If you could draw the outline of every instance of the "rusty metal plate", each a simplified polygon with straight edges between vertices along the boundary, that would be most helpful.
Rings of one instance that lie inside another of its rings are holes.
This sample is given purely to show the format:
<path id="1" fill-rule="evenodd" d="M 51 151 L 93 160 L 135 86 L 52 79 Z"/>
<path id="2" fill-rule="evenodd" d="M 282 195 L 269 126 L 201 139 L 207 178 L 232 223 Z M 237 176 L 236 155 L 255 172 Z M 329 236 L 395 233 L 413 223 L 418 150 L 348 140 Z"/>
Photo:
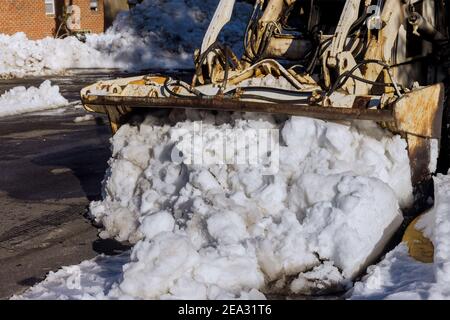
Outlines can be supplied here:
<path id="1" fill-rule="evenodd" d="M 415 90 L 406 94 L 395 103 L 394 108 L 394 113 L 396 126 L 399 132 L 410 134 L 418 136 L 439 139 L 441 134 L 442 121 L 444 98 L 444 85 L 440 83 L 417 90 Z"/>
<path id="2" fill-rule="evenodd" d="M 181 98 L 164 98 L 142 97 L 120 96 L 104 96 L 90 95 L 82 98 L 84 104 L 88 106 L 100 105 L 109 108 L 113 108 L 119 105 L 132 107 L 163 108 L 174 108 L 191 109 L 244 112 L 255 112 L 281 114 L 310 117 L 327 120 L 350 120 L 354 119 L 393 122 L 394 118 L 391 110 L 383 109 L 337 108 L 335 107 L 325 107 L 318 105 L 279 103 L 278 104 L 246 101 L 236 99 L 213 97 L 215 98 L 201 98 L 197 97 Z"/>

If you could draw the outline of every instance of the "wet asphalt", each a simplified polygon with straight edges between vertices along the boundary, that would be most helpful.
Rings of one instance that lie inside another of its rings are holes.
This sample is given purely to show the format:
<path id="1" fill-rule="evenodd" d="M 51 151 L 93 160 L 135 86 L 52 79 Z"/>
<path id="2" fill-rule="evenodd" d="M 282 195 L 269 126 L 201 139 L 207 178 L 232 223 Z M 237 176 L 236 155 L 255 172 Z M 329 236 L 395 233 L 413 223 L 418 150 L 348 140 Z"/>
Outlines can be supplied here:
<path id="1" fill-rule="evenodd" d="M 58 270 L 61 266 L 75 264 L 100 254 L 116 254 L 128 248 L 111 240 L 102 240 L 97 237 L 97 229 L 86 216 L 88 206 L 91 201 L 101 199 L 101 184 L 104 177 L 110 155 L 109 142 L 111 135 L 105 116 L 98 115 L 93 120 L 77 123 L 73 122 L 75 118 L 86 114 L 83 109 L 75 107 L 81 88 L 100 79 L 108 79 L 124 75 L 114 71 L 96 70 L 87 72 L 74 71 L 72 75 L 9 80 L 0 80 L 0 94 L 18 85 L 37 86 L 47 79 L 60 86 L 60 91 L 73 105 L 64 109 L 0 118 L 0 298 L 5 299 L 22 292 L 34 284 L 42 280 L 48 272 Z"/>

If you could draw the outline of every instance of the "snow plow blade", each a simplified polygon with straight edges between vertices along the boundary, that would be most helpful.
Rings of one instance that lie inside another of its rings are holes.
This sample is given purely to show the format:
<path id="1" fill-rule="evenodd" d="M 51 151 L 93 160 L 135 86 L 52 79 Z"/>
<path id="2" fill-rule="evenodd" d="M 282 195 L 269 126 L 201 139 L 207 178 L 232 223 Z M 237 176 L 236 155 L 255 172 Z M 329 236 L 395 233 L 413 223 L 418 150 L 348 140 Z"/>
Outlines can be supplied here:
<path id="1" fill-rule="evenodd" d="M 108 114 L 113 134 L 117 131 L 121 123 L 121 118 L 134 110 L 145 108 L 171 108 L 241 112 L 254 112 L 309 117 L 325 120 L 337 121 L 356 120 L 372 120 L 394 133 L 399 134 L 408 141 L 408 150 L 412 171 L 412 184 L 416 186 L 430 179 L 435 169 L 433 165 L 435 156 L 431 140 L 440 140 L 444 98 L 444 85 L 440 83 L 411 91 L 394 101 L 383 104 L 380 96 L 350 96 L 352 104 L 336 106 L 329 102 L 317 102 L 317 92 L 300 92 L 257 87 L 246 87 L 232 88 L 223 92 L 208 86 L 194 88 L 185 83 L 179 81 L 169 88 L 167 84 L 169 78 L 158 76 L 145 76 L 97 83 L 82 90 L 81 97 L 86 110 L 93 112 L 100 112 Z"/>

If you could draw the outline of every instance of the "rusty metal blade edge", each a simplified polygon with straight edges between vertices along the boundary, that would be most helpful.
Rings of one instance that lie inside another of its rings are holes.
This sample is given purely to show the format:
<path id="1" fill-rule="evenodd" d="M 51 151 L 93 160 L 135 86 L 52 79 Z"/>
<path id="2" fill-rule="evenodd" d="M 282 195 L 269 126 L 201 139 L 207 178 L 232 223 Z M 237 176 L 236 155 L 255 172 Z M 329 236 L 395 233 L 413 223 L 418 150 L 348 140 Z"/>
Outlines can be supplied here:
<path id="1" fill-rule="evenodd" d="M 369 109 L 349 108 L 325 107 L 318 105 L 301 104 L 279 103 L 272 103 L 245 101 L 227 98 L 202 98 L 198 97 L 180 98 L 162 98 L 140 97 L 90 95 L 82 98 L 83 104 L 110 107 L 122 106 L 135 107 L 164 108 L 176 108 L 244 112 L 255 112 L 281 114 L 310 117 L 327 120 L 368 120 L 390 122 L 394 122 L 394 116 L 392 110 Z"/>

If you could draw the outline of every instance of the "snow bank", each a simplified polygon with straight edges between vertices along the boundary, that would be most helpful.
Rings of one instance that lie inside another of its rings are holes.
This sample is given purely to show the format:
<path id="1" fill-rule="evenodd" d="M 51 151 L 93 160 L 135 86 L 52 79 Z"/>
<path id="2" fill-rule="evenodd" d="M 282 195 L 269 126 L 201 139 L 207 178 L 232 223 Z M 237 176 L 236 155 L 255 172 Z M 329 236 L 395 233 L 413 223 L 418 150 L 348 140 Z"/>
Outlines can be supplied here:
<path id="1" fill-rule="evenodd" d="M 120 65 L 127 68 L 142 69 L 155 67 L 160 68 L 178 68 L 193 67 L 193 54 L 195 49 L 200 48 L 204 35 L 217 6 L 218 0 L 145 0 L 131 11 L 123 13 L 116 18 L 112 27 L 104 34 L 88 36 L 87 44 L 101 52 L 107 53 Z M 224 29 L 220 39 L 233 47 L 237 54 L 243 54 L 242 42 L 245 30 L 253 7 L 247 3 L 236 2 L 232 20 Z"/>
<path id="2" fill-rule="evenodd" d="M 145 0 L 130 12 L 125 12 L 119 15 L 110 29 L 101 34 L 88 35 L 86 43 L 82 43 L 73 37 L 62 39 L 47 38 L 35 41 L 29 40 L 22 32 L 11 36 L 0 34 L 0 77 L 21 77 L 29 75 L 56 74 L 70 68 L 117 68 L 139 70 L 150 68 L 178 68 L 193 67 L 193 55 L 194 49 L 199 48 L 204 34 L 218 2 L 217 0 Z M 242 39 L 252 7 L 246 3 L 237 3 L 233 20 L 225 29 L 221 39 L 232 46 L 238 53 L 242 53 Z"/>
<path id="3" fill-rule="evenodd" d="M 104 201 L 91 203 L 91 215 L 105 227 L 100 236 L 135 243 L 130 256 L 125 259 L 122 272 L 108 280 L 98 278 L 98 258 L 73 269 L 64 269 L 50 275 L 47 280 L 28 291 L 22 298 L 124 298 L 164 299 L 185 298 L 208 299 L 231 298 L 263 298 L 262 293 L 309 294 L 347 287 L 382 242 L 383 234 L 401 220 L 399 204 L 405 205 L 411 201 L 410 175 L 405 141 L 396 136 L 387 136 L 370 122 L 358 125 L 329 123 L 317 120 L 294 117 L 280 123 L 268 116 L 219 114 L 215 116 L 206 112 L 191 112 L 162 118 L 148 117 L 139 127 L 123 126 L 113 138 L 113 154 L 105 184 Z M 187 133 L 200 134 L 194 128 L 201 125 L 206 154 L 215 157 L 217 144 L 236 133 L 244 146 L 232 148 L 230 154 L 248 151 L 256 142 L 246 133 L 250 130 L 273 129 L 280 133 L 279 170 L 275 175 L 263 175 L 260 167 L 250 164 L 206 165 L 172 162 L 174 151 L 185 150 Z M 74 275 L 79 279 L 77 289 L 67 290 L 72 284 Z M 92 286 L 90 278 L 104 285 Z"/>
<path id="4" fill-rule="evenodd" d="M 29 40 L 24 33 L 17 33 L 12 36 L 0 34 L 0 78 L 22 77 L 33 75 L 41 75 L 61 73 L 64 69 L 71 68 L 81 68 L 114 67 L 114 62 L 109 58 L 94 48 L 87 45 L 79 41 L 75 37 L 70 37 L 63 39 L 56 39 L 48 37 L 44 39 L 35 41 Z"/>
<path id="5" fill-rule="evenodd" d="M 401 244 L 391 252 L 377 265 L 369 267 L 367 276 L 360 282 L 356 283 L 352 293 L 352 299 L 450 299 L 450 176 L 439 175 L 434 178 L 435 186 L 435 204 L 433 209 L 419 220 L 417 227 L 423 230 L 425 235 L 432 240 L 434 247 L 434 262 L 428 264 L 419 262 L 408 256 L 408 250 L 405 244 Z"/>
<path id="6" fill-rule="evenodd" d="M 22 86 L 11 89 L 0 96 L 0 117 L 20 114 L 35 111 L 51 109 L 63 106 L 68 104 L 68 102 L 59 92 L 59 86 L 52 86 L 50 81 L 47 80 L 40 85 L 39 88 L 34 87 L 26 88 Z"/>

